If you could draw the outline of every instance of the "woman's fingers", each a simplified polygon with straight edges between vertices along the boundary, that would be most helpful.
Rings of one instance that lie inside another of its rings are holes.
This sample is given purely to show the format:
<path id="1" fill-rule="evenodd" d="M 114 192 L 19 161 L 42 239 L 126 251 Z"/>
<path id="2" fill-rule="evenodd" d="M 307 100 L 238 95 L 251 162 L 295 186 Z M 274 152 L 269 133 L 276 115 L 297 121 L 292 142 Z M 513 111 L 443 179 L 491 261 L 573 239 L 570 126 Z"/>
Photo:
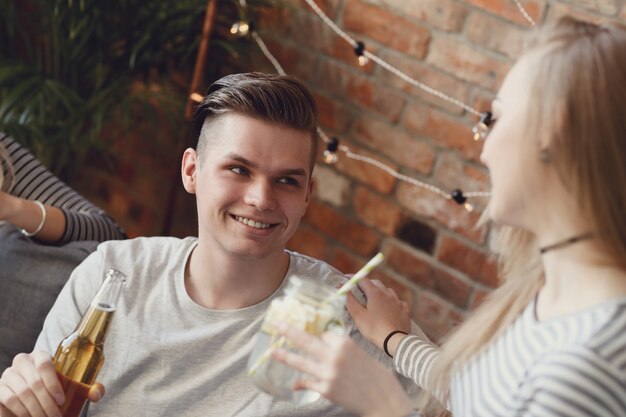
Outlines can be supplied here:
<path id="1" fill-rule="evenodd" d="M 308 357 L 295 353 L 290 352 L 281 348 L 273 351 L 272 356 L 274 359 L 297 370 L 315 378 L 319 378 L 318 372 L 319 368 L 318 363 Z"/>
<path id="2" fill-rule="evenodd" d="M 326 349 L 323 343 L 319 338 L 293 327 L 291 327 L 283 323 L 280 323 L 276 325 L 277 332 L 282 336 L 283 336 L 295 345 L 299 349 L 313 357 L 319 356 Z"/>

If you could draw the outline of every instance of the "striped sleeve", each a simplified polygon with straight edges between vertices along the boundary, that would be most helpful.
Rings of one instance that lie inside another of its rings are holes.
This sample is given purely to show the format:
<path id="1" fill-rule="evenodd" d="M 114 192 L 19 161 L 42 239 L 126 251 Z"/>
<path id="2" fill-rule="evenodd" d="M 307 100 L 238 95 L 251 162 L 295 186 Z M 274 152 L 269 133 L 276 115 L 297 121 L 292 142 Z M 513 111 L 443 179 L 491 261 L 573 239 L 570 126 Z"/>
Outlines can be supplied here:
<path id="1" fill-rule="evenodd" d="M 105 211 L 94 205 L 56 177 L 47 169 L 26 149 L 21 146 L 7 135 L 0 133 L 0 143 L 6 148 L 15 172 L 14 182 L 10 192 L 14 196 L 29 200 L 39 200 L 44 204 L 58 208 L 62 211 L 66 219 L 66 227 L 62 237 L 57 244 L 64 244 L 71 241 L 84 240 L 102 241 L 126 238 L 125 233 L 117 223 L 107 215 Z"/>
<path id="2" fill-rule="evenodd" d="M 560 417 L 621 417 L 626 416 L 626 375 L 591 349 L 579 347 L 563 351 L 553 352 L 533 365 L 520 391 L 524 404 L 525 416 Z"/>
<path id="3" fill-rule="evenodd" d="M 408 335 L 401 340 L 398 346 L 394 360 L 394 366 L 399 373 L 412 380 L 421 387 L 424 387 L 427 381 L 430 370 L 437 359 L 439 355 L 439 348 L 432 344 L 423 340 L 419 337 L 414 335 Z"/>

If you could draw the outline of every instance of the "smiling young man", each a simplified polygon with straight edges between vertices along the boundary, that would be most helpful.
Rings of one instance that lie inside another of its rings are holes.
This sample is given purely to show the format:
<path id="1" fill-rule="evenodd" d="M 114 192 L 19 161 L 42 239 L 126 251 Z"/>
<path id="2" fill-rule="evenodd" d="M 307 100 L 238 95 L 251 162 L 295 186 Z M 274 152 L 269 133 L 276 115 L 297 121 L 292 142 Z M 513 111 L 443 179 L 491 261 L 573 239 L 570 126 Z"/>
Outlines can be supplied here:
<path id="1" fill-rule="evenodd" d="M 347 412 L 323 399 L 303 407 L 278 400 L 258 390 L 246 374 L 246 363 L 267 307 L 273 298 L 279 295 L 289 277 L 295 275 L 336 285 L 345 280 L 337 271 L 321 261 L 285 250 L 286 243 L 296 230 L 310 200 L 313 187 L 312 174 L 316 153 L 317 110 L 312 96 L 301 83 L 290 77 L 253 73 L 227 76 L 214 83 L 195 114 L 201 128 L 197 150 L 187 149 L 183 155 L 182 178 L 185 190 L 196 195 L 199 227 L 198 238 L 181 239 L 158 237 L 104 243 L 73 273 L 46 320 L 34 353 L 18 355 L 0 380 L 0 415 L 55 416 L 63 396 L 50 359 L 61 339 L 73 330 L 101 283 L 103 270 L 112 266 L 128 275 L 125 289 L 110 328 L 105 347 L 106 360 L 99 378 L 106 389 L 93 389 L 90 416 L 309 416 L 349 416 Z M 353 328 L 351 335 L 364 348 L 391 367 L 391 363 Z"/>

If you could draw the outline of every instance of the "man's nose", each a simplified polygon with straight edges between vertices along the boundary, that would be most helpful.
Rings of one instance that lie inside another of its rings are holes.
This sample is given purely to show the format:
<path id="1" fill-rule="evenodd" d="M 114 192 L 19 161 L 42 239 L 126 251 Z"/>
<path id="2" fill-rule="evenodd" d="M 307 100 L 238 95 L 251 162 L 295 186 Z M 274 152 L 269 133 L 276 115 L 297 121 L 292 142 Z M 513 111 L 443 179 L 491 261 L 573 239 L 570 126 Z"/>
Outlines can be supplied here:
<path id="1" fill-rule="evenodd" d="M 244 198 L 244 202 L 249 205 L 256 207 L 260 211 L 270 211 L 276 208 L 277 204 L 272 185 L 269 181 L 260 179 L 248 185 Z"/>

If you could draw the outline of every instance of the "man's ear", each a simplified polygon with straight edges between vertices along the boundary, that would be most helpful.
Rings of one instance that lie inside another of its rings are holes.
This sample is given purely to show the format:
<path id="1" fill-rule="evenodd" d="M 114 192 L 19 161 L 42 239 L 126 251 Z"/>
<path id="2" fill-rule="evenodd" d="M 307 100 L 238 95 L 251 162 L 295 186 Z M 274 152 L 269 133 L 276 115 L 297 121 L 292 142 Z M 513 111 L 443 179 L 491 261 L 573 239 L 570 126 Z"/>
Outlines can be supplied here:
<path id="1" fill-rule="evenodd" d="M 183 185 L 186 191 L 191 194 L 195 194 L 196 190 L 196 173 L 198 169 L 198 163 L 197 154 L 195 150 L 191 148 L 187 148 L 184 153 L 182 159 L 181 174 Z"/>
<path id="2" fill-rule="evenodd" d="M 312 198 L 315 187 L 315 180 L 312 176 L 307 187 L 307 193 L 305 199 L 305 201 L 307 205 L 307 208 L 310 202 L 311 198 Z"/>

